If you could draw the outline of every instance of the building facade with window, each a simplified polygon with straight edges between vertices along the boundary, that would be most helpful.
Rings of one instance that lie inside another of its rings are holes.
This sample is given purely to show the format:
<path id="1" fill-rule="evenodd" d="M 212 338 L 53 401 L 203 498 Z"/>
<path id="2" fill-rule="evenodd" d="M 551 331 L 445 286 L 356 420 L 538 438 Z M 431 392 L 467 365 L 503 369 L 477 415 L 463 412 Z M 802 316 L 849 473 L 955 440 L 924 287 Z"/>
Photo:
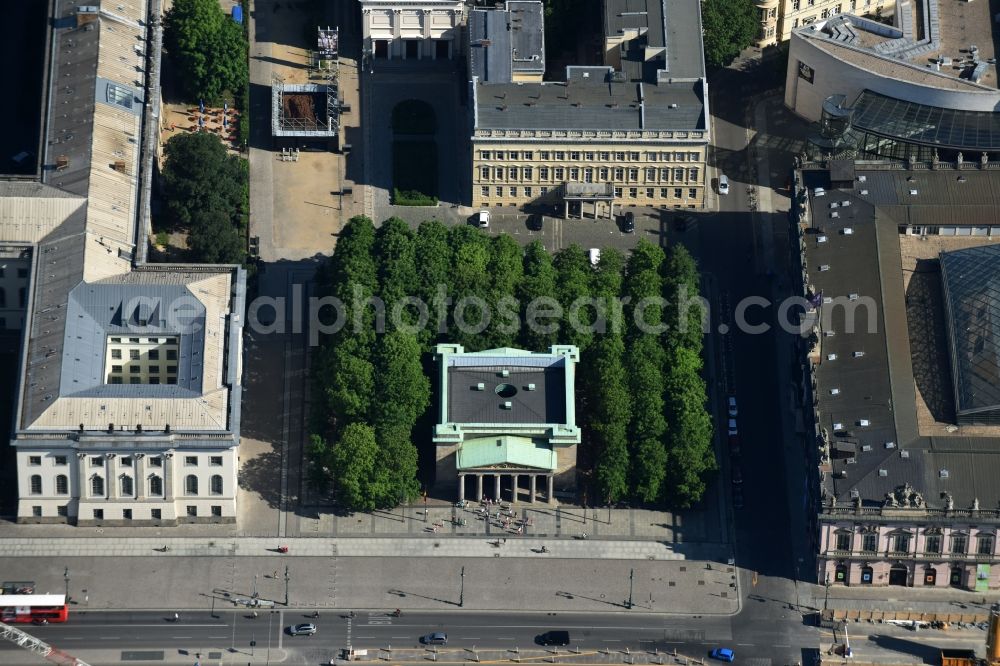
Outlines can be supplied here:
<path id="1" fill-rule="evenodd" d="M 477 207 L 549 205 L 572 217 L 608 217 L 621 206 L 651 206 L 675 208 L 703 208 L 706 182 L 706 152 L 710 137 L 707 88 L 701 40 L 700 3 L 686 0 L 667 13 L 665 0 L 643 0 L 641 12 L 623 0 L 605 0 L 605 67 L 566 67 L 566 82 L 528 81 L 521 67 L 541 65 L 535 57 L 543 58 L 543 12 L 541 2 L 508 2 L 504 9 L 472 10 L 469 21 L 470 107 L 472 114 L 472 205 Z"/>
<path id="2" fill-rule="evenodd" d="M 23 523 L 63 522 L 81 525 L 171 525 L 181 522 L 235 522 L 236 510 L 245 272 L 237 266 L 145 264 L 148 199 L 143 199 L 152 171 L 155 130 L 157 120 L 158 50 L 142 46 L 159 44 L 159 23 L 142 0 L 105 14 L 103 6 L 55 0 L 51 19 L 50 106 L 68 109 L 49 118 L 44 162 L 36 183 L 0 184 L 0 219 L 16 219 L 18 223 L 0 225 L 0 242 L 27 245 L 32 259 L 25 274 L 25 317 L 13 439 L 16 454 L 19 500 L 16 518 Z"/>
<path id="3" fill-rule="evenodd" d="M 789 40 L 794 30 L 804 26 L 808 26 L 844 13 L 873 18 L 888 17 L 894 14 L 896 0 L 755 0 L 755 6 L 758 12 L 760 27 L 756 41 L 756 45 L 761 48 L 774 45 Z"/>
<path id="4" fill-rule="evenodd" d="M 796 174 L 796 211 L 799 221 L 804 296 L 812 305 L 804 320 L 802 399 L 813 425 L 807 440 L 814 441 L 818 474 L 810 479 L 816 501 L 817 583 L 846 585 L 952 587 L 981 591 L 1000 589 L 1000 552 L 997 547 L 1000 512 L 1000 428 L 996 424 L 1000 406 L 1000 367 L 994 323 L 1000 314 L 1000 248 L 987 232 L 998 221 L 995 206 L 979 203 L 992 197 L 996 186 L 990 171 L 977 164 L 922 163 L 907 171 L 891 163 L 834 162 L 807 165 Z M 921 235 L 935 235 L 943 251 L 922 256 L 921 241 L 912 237 L 914 224 L 921 225 Z M 949 240 L 932 221 L 966 231 Z M 939 290 L 943 298 L 926 296 Z"/>
<path id="5" fill-rule="evenodd" d="M 462 27 L 464 23 L 465 11 L 463 0 L 360 0 L 362 12 L 362 31 L 365 50 L 376 58 L 389 59 L 452 59 L 460 53 Z"/>

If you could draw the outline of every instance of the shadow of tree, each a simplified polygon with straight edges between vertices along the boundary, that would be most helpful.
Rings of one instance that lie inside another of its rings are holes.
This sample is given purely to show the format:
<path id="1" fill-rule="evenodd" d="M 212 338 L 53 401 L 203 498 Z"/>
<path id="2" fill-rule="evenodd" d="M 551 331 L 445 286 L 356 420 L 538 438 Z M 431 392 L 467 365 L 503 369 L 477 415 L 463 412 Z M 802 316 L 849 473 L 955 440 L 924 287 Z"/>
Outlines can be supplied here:
<path id="1" fill-rule="evenodd" d="M 281 497 L 279 475 L 281 467 L 281 455 L 279 451 L 272 449 L 246 461 L 242 466 L 239 476 L 239 485 L 242 491 L 257 492 L 269 508 L 279 508 L 281 504 Z"/>

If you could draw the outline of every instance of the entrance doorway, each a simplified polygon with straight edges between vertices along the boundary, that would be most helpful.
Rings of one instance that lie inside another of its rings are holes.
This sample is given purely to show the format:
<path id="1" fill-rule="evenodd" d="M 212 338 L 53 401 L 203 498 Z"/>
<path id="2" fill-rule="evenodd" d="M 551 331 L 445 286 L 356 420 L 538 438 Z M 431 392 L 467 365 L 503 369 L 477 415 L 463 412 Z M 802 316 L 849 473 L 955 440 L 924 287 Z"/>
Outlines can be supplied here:
<path id="1" fill-rule="evenodd" d="M 435 40 L 435 59 L 448 59 L 450 56 L 450 41 L 446 40 Z"/>
<path id="2" fill-rule="evenodd" d="M 908 578 L 908 570 L 906 566 L 902 565 L 893 565 L 890 570 L 889 579 L 889 584 L 891 585 L 906 586 Z"/>
<path id="3" fill-rule="evenodd" d="M 419 50 L 420 40 L 405 40 L 405 59 L 417 59 L 419 55 Z"/>
<path id="4" fill-rule="evenodd" d="M 388 44 L 388 40 L 375 40 L 374 45 L 374 57 L 384 59 L 388 58 L 389 53 Z"/>
<path id="5" fill-rule="evenodd" d="M 839 584 L 847 584 L 847 579 L 848 569 L 846 565 L 841 564 L 836 567 L 835 574 L 835 582 Z"/>
<path id="6" fill-rule="evenodd" d="M 871 585 L 873 581 L 873 569 L 869 566 L 864 566 L 861 571 L 861 583 L 864 585 Z"/>
<path id="7" fill-rule="evenodd" d="M 931 567 L 927 567 L 924 572 L 924 586 L 936 586 L 936 569 Z"/>
<path id="8" fill-rule="evenodd" d="M 964 577 L 964 570 L 960 567 L 953 567 L 951 570 L 949 580 L 949 585 L 955 587 L 964 587 L 963 581 Z"/>

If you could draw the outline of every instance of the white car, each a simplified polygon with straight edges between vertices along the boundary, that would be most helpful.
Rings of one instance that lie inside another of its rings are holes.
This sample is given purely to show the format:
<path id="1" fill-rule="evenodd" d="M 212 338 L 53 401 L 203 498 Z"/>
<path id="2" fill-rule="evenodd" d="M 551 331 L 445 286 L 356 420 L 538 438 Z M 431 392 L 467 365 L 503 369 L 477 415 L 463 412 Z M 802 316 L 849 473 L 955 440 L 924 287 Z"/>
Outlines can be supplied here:
<path id="1" fill-rule="evenodd" d="M 736 421 L 733 417 L 728 420 L 728 436 L 734 436 L 738 435 L 738 430 Z"/>
<path id="2" fill-rule="evenodd" d="M 590 262 L 593 267 L 597 267 L 599 265 L 601 257 L 601 250 L 597 248 L 591 248 L 589 251 L 589 258 Z"/>
<path id="3" fill-rule="evenodd" d="M 477 217 L 477 223 L 480 228 L 488 228 L 490 223 L 490 211 L 483 209 L 478 212 Z"/>
<path id="4" fill-rule="evenodd" d="M 729 184 L 728 177 L 723 174 L 719 176 L 718 189 L 720 195 L 727 195 L 729 192 Z"/>
<path id="5" fill-rule="evenodd" d="M 728 413 L 729 417 L 734 418 L 738 416 L 738 411 L 736 398 L 733 396 L 728 396 Z"/>

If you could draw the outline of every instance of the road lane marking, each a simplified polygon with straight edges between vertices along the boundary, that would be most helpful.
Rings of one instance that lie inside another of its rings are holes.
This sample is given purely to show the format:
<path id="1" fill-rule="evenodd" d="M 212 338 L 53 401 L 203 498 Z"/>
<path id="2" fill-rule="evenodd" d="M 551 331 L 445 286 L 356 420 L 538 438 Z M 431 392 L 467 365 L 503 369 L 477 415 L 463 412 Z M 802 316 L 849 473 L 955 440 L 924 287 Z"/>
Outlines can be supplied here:
<path id="1" fill-rule="evenodd" d="M 617 639 L 603 639 L 603 642 L 621 642 L 621 640 Z"/>
<path id="2" fill-rule="evenodd" d="M 500 637 L 496 640 L 515 640 L 515 638 L 513 637 Z"/>
<path id="3" fill-rule="evenodd" d="M 227 637 L 228 636 L 210 636 L 207 638 L 212 639 L 223 639 Z"/>
<path id="4" fill-rule="evenodd" d="M 737 646 L 750 647 L 754 646 L 754 644 L 741 643 L 737 643 Z"/>
<path id="5" fill-rule="evenodd" d="M 192 637 L 190 636 L 173 636 L 170 638 L 177 639 L 192 639 Z"/>
<path id="6" fill-rule="evenodd" d="M 792 645 L 780 644 L 776 644 L 775 647 L 782 648 L 790 648 L 791 646 Z"/>
<path id="7" fill-rule="evenodd" d="M 98 637 L 100 641 L 101 640 L 120 640 L 120 637 L 105 637 L 101 636 L 103 637 Z"/>

